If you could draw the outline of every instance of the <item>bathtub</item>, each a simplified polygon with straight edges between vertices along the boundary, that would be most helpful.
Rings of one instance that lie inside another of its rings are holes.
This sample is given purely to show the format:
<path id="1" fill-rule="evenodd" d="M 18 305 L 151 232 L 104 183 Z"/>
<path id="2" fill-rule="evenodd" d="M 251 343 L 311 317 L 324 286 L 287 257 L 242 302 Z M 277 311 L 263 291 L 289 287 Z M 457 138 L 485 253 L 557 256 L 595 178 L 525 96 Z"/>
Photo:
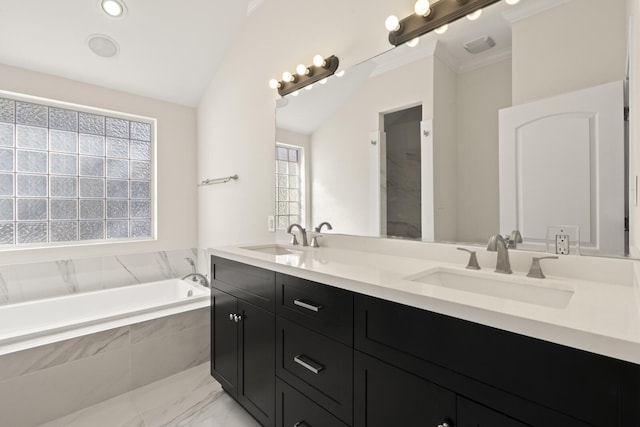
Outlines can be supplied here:
<path id="1" fill-rule="evenodd" d="M 210 293 L 209 289 L 188 281 L 177 279 L 166 280 L 37 300 L 0 306 L 0 355 L 6 354 L 102 331 L 205 307 L 210 304 Z"/>

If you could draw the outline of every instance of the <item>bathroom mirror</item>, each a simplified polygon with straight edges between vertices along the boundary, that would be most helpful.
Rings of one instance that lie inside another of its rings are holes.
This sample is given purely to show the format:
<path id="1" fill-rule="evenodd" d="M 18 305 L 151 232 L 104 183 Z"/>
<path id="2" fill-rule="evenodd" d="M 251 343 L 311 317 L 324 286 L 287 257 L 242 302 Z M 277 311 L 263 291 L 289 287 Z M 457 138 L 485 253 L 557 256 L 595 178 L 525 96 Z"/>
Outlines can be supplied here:
<path id="1" fill-rule="evenodd" d="M 513 7 L 501 1 L 485 9 L 477 21 L 463 19 L 451 24 L 444 34 L 429 33 L 421 37 L 417 47 L 400 46 L 348 69 L 342 77 L 333 76 L 324 84 L 278 100 L 276 107 L 276 143 L 305 147 L 304 160 L 307 228 L 329 220 L 337 233 L 484 245 L 492 233 L 508 235 L 517 228 L 524 238 L 518 249 L 626 257 L 629 245 L 629 210 L 635 210 L 635 196 L 630 204 L 629 174 L 635 175 L 632 158 L 636 149 L 628 146 L 628 124 L 624 120 L 624 108 L 628 103 L 628 0 L 599 1 L 595 0 L 522 0 Z"/>

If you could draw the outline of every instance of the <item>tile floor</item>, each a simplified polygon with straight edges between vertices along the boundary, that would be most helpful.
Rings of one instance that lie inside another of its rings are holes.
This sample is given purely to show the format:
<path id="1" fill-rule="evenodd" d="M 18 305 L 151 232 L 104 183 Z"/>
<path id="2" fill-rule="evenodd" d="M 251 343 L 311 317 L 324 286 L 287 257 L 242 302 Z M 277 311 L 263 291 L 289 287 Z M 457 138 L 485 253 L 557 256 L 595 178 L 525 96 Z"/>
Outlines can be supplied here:
<path id="1" fill-rule="evenodd" d="M 222 389 L 220 385 L 209 376 L 209 362 L 172 376 L 105 401 L 42 425 L 40 427 L 245 427 L 259 427 L 258 423 L 228 395 Z"/>

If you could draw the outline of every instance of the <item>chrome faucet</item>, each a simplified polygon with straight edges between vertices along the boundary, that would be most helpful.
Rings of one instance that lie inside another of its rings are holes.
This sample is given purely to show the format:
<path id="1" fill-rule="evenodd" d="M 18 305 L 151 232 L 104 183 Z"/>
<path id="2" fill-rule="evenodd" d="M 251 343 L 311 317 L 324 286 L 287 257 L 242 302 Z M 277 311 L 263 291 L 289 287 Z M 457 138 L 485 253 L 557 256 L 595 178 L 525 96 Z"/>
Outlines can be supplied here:
<path id="1" fill-rule="evenodd" d="M 509 257 L 507 245 L 503 237 L 499 234 L 495 234 L 490 237 L 487 248 L 488 251 L 497 252 L 497 259 L 495 272 L 507 274 L 512 274 Z"/>
<path id="2" fill-rule="evenodd" d="M 190 280 L 197 283 L 202 286 L 207 287 L 209 287 L 209 283 L 207 278 L 203 275 L 199 273 L 190 273 L 181 278 L 181 280 L 191 279 Z"/>
<path id="3" fill-rule="evenodd" d="M 292 235 L 293 236 L 292 240 L 292 244 L 294 245 L 298 245 L 299 244 L 295 235 L 292 230 L 295 226 L 299 229 L 301 237 L 302 237 L 302 246 L 308 246 L 307 234 L 306 231 L 301 225 L 294 223 L 289 226 L 287 230 L 287 233 Z"/>
<path id="4" fill-rule="evenodd" d="M 319 233 L 322 231 L 322 227 L 325 226 L 326 226 L 328 230 L 332 230 L 332 227 L 330 223 L 325 221 L 326 222 L 323 222 L 316 227 L 315 228 L 315 232 Z"/>

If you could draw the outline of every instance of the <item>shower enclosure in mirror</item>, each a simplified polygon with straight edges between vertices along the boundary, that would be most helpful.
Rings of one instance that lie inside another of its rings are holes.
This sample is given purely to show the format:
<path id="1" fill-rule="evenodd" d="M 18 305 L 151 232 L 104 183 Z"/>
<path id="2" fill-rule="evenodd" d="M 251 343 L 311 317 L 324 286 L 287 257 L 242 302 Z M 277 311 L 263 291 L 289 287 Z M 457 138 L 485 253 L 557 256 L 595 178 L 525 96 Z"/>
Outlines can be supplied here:
<path id="1" fill-rule="evenodd" d="M 366 61 L 300 95 L 279 100 L 276 114 L 279 142 L 288 144 L 287 137 L 307 141 L 310 167 L 307 190 L 311 223 L 328 220 L 338 233 L 419 239 L 430 241 L 486 244 L 488 237 L 497 232 L 508 235 L 517 228 L 524 237 L 519 249 L 555 250 L 556 229 L 564 230 L 560 237 L 569 240 L 569 252 L 624 257 L 634 242 L 636 144 L 628 144 L 629 126 L 623 111 L 636 99 L 628 90 L 629 72 L 634 73 L 629 22 L 632 0 L 561 0 L 523 0 L 513 7 L 501 2 L 486 8 L 480 19 L 456 21 L 445 34 L 428 33 L 416 47 L 401 46 Z"/>

